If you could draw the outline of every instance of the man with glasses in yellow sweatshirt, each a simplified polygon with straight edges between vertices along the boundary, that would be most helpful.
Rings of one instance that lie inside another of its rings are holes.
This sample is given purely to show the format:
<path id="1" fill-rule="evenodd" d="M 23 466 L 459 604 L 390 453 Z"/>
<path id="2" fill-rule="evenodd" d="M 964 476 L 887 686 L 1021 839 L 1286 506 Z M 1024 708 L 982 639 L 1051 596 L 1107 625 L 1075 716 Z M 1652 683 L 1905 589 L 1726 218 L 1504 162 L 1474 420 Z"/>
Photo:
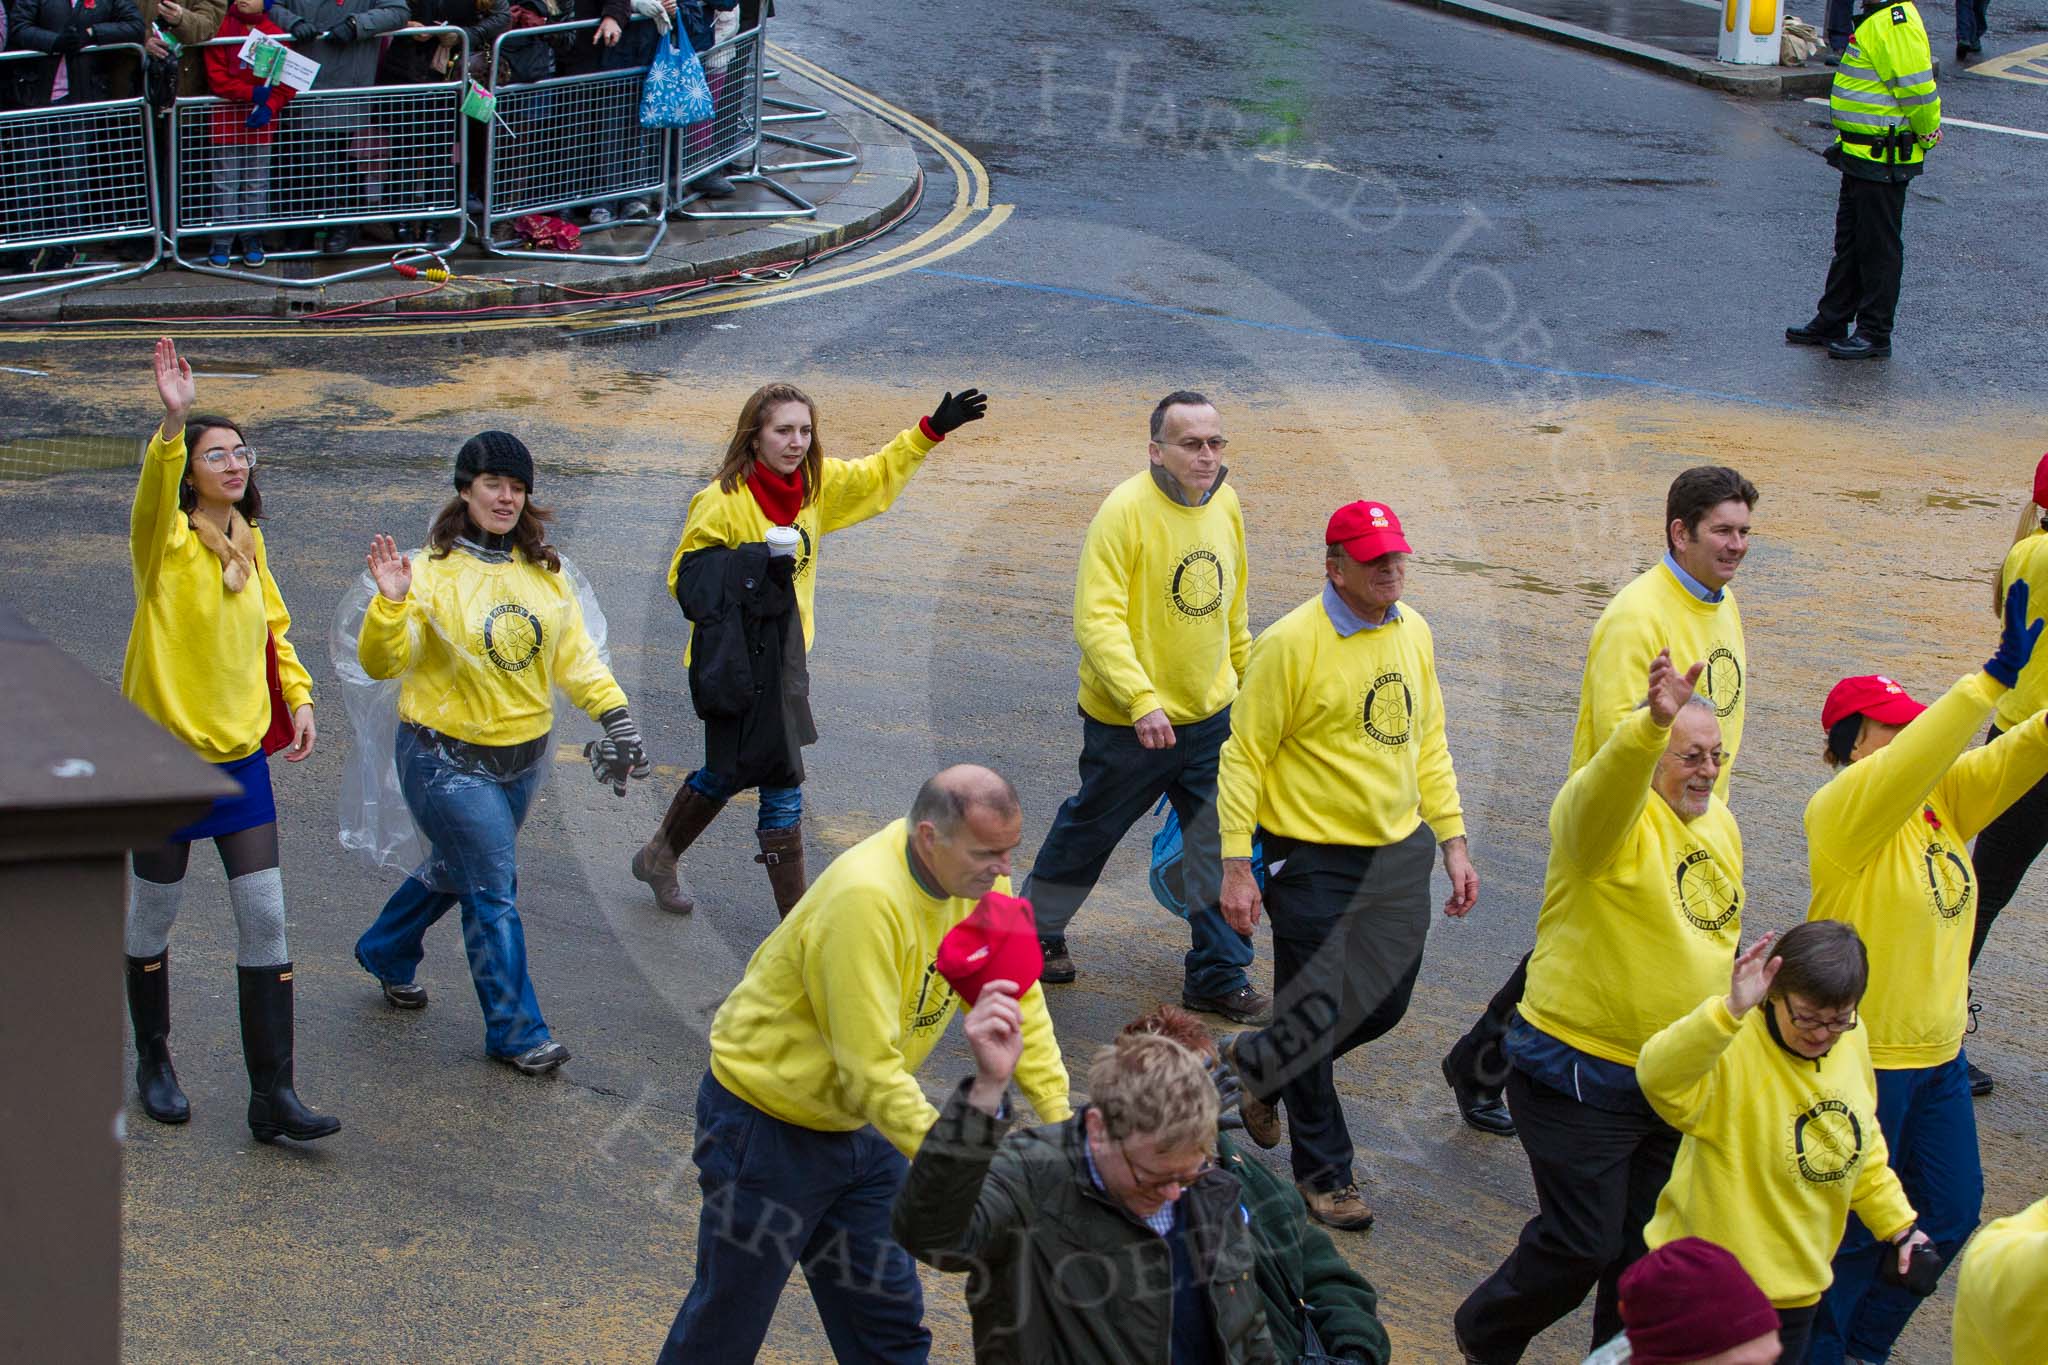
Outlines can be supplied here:
<path id="1" fill-rule="evenodd" d="M 1757 487 L 1733 468 L 1700 465 L 1681 472 L 1668 487 L 1664 524 L 1667 542 L 1665 554 L 1612 598 L 1593 628 L 1584 668 L 1569 771 L 1581 768 L 1641 701 L 1636 688 L 1653 658 L 1666 649 L 1677 659 L 1704 661 L 1698 690 L 1712 700 L 1728 761 L 1720 767 L 1714 790 L 1726 801 L 1735 757 L 1740 748 L 1748 693 L 1746 643 L 1732 581 L 1747 552 Z M 1525 956 L 1478 1021 L 1444 1058 L 1442 1068 L 1465 1122 L 1483 1132 L 1513 1137 L 1516 1127 L 1500 1097 L 1508 1069 L 1500 1048 L 1526 987 L 1529 957 Z"/>
<path id="2" fill-rule="evenodd" d="M 1439 844 L 1452 891 L 1444 913 L 1462 917 L 1475 905 L 1479 881 L 1470 861 L 1430 630 L 1420 613 L 1401 601 L 1410 547 L 1391 507 L 1363 500 L 1338 509 L 1327 525 L 1324 589 L 1267 629 L 1254 644 L 1219 766 L 1219 816 L 1223 863 L 1222 910 L 1234 929 L 1248 933 L 1267 904 L 1273 921 L 1276 1005 L 1273 1025 L 1228 1039 L 1222 1050 L 1244 1083 L 1240 1111 L 1252 1140 L 1270 1149 L 1280 1138 L 1277 1102 L 1286 1104 L 1294 1176 L 1311 1216 L 1333 1228 L 1366 1229 L 1373 1217 L 1354 1180 L 1353 1146 L 1334 1083 L 1334 1060 L 1391 1031 L 1405 1014 L 1423 957 L 1433 856 Z M 1263 897 L 1251 864 L 1255 832 L 1267 875 Z"/>
<path id="3" fill-rule="evenodd" d="M 1644 1042 L 1725 984 L 1740 940 L 1743 858 L 1737 823 L 1714 787 L 1727 758 L 1715 704 L 1697 690 L 1706 660 L 1681 673 L 1662 651 L 1649 664 L 1647 696 L 1561 789 L 1550 811 L 1551 846 L 1526 995 L 1506 1039 L 1507 1091 L 1541 1206 L 1507 1259 L 1458 1309 L 1454 1327 L 1464 1360 L 1495 1365 L 1518 1361 L 1534 1336 L 1571 1313 L 1595 1289 L 1594 1348 L 1622 1330 L 1617 1281 L 1644 1250 L 1643 1232 L 1681 1141 L 1645 1098 L 1634 1071 Z"/>
<path id="4" fill-rule="evenodd" d="M 1780 1322 L 1780 1365 L 1804 1365 L 1820 1297 L 1833 1278 L 1830 1260 L 1851 1210 L 1892 1244 L 1902 1276 L 1928 1237 L 1915 1227 L 1915 1214 L 1892 1168 L 1877 1117 L 1877 1084 L 1856 1011 L 1870 980 L 1869 955 L 1854 929 L 1837 921 L 1807 921 L 1781 937 L 1769 933 L 1736 960 L 1727 994 L 1712 996 L 1643 1045 L 1636 1072 L 1644 1093 L 1658 1113 L 1686 1136 L 1644 1238 L 1651 1251 L 1679 1238 L 1700 1237 L 1731 1250 L 1771 1301 Z"/>
<path id="5" fill-rule="evenodd" d="M 1216 407 L 1200 393 L 1181 389 L 1162 398 L 1150 415 L 1149 467 L 1114 488 L 1090 522 L 1079 566 L 1073 610 L 1075 638 L 1081 650 L 1078 703 L 1083 723 L 1080 790 L 1060 807 L 1024 887 L 1037 919 L 1047 983 L 1076 980 L 1065 931 L 1120 840 L 1163 794 L 1172 802 L 1184 832 L 1190 950 L 1184 958 L 1183 1007 L 1246 1023 L 1263 1021 L 1271 1002 L 1248 982 L 1252 939 L 1226 925 L 1217 908 L 1216 779 L 1219 752 L 1230 728 L 1230 711 L 1251 647 L 1247 608 L 1245 531 L 1237 495 L 1226 483 L 1226 439 Z"/>
<path id="6" fill-rule="evenodd" d="M 1981 670 L 1961 679 L 1930 707 L 1917 702 L 1897 683 L 1880 675 L 1845 678 L 1832 689 L 1821 711 L 1828 764 L 1839 771 L 1810 799 L 1805 814 L 1812 896 L 1808 918 L 1846 921 L 1856 928 L 1871 952 L 1872 985 L 1861 1012 L 1877 1079 L 1878 1117 L 1904 1188 L 1944 1264 L 1959 1252 L 1982 1214 L 1983 1177 L 1963 1041 L 1968 1013 L 1968 975 L 1978 890 L 1968 842 L 2048 773 L 2048 713 L 2037 712 L 1986 745 L 1970 747 L 2002 696 L 2018 684 L 2044 626 L 2030 617 L 2028 585 L 2022 580 L 2009 587 L 2000 644 Z M 1813 1365 L 1884 1361 L 1920 1301 L 1904 1287 L 1875 1281 L 1874 1230 L 1852 1218 L 1834 1261 L 1834 1278 L 1814 1327 Z"/>
<path id="7" fill-rule="evenodd" d="M 939 942 L 990 890 L 1005 891 L 1022 816 L 1011 784 L 986 768 L 963 764 L 943 771 L 922 786 L 908 815 L 839 855 L 757 950 L 711 1026 L 711 1062 L 698 1094 L 695 1154 L 703 1192 L 694 1280 L 660 1354 L 661 1365 L 741 1365 L 756 1359 L 792 1266 L 801 1263 L 836 1359 L 866 1365 L 923 1365 L 930 1347 L 916 1267 L 890 1234 L 890 1214 L 912 1157 L 939 1116 L 914 1074 L 946 1029 L 958 997 L 935 966 Z M 1023 1047 L 1014 1078 L 1044 1123 L 1069 1119 L 1068 1079 L 1039 986 L 1018 996 Z"/>

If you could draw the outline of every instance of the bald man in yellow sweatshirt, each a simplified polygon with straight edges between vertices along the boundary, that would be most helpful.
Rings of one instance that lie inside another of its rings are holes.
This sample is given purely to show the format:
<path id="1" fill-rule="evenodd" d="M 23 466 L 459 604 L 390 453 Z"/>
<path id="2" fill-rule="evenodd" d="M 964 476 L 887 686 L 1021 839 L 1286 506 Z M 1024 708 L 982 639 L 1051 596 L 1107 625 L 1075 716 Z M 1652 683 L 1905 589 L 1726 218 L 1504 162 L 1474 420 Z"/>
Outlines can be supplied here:
<path id="1" fill-rule="evenodd" d="M 1433 857 L 1439 845 L 1453 891 L 1445 913 L 1462 917 L 1476 902 L 1479 881 L 1470 861 L 1430 630 L 1420 613 L 1401 600 L 1410 549 L 1397 516 L 1384 502 L 1360 501 L 1339 508 L 1327 524 L 1324 589 L 1264 631 L 1255 643 L 1219 767 L 1224 916 L 1240 931 L 1249 931 L 1263 908 L 1271 908 L 1276 1000 L 1273 1025 L 1229 1039 L 1222 1049 L 1245 1083 L 1241 1107 L 1250 1137 L 1269 1148 L 1280 1139 L 1276 1104 L 1285 1104 L 1294 1175 L 1311 1215 L 1333 1228 L 1364 1229 L 1373 1219 L 1353 1173 L 1353 1145 L 1335 1088 L 1334 1060 L 1392 1030 L 1404 1015 L 1422 962 Z M 1251 864 L 1255 833 L 1262 839 L 1263 893 Z"/>
<path id="2" fill-rule="evenodd" d="M 698 1095 L 695 1157 L 703 1190 L 695 1278 L 659 1356 L 663 1365 L 741 1365 L 756 1359 L 792 1266 L 801 1263 L 837 1360 L 885 1365 L 923 1365 L 930 1343 L 915 1266 L 890 1234 L 891 1211 L 913 1155 L 939 1116 L 914 1075 L 956 1011 L 957 997 L 934 963 L 939 942 L 991 889 L 1005 892 L 1022 817 L 1011 785 L 990 770 L 963 764 L 940 773 L 922 787 L 907 819 L 894 822 L 837 858 L 760 947 L 712 1023 L 710 1065 Z M 1014 1078 L 1044 1123 L 1069 1119 L 1068 1079 L 1038 984 L 1019 997 L 1024 1046 Z"/>
<path id="3" fill-rule="evenodd" d="M 1639 684 L 1651 660 L 1667 649 L 1676 660 L 1704 662 L 1698 691 L 1712 701 L 1727 758 L 1716 780 L 1716 793 L 1729 800 L 1730 777 L 1741 742 L 1749 689 L 1746 643 L 1732 579 L 1746 556 L 1757 488 L 1736 470 L 1722 466 L 1697 466 L 1681 472 L 1668 487 L 1664 523 L 1667 547 L 1660 561 L 1636 577 L 1610 600 L 1593 627 L 1584 667 L 1569 772 L 1581 769 L 1640 701 Z M 1442 1068 L 1465 1122 L 1481 1131 L 1512 1137 L 1516 1128 L 1500 1098 L 1508 1067 L 1500 1047 L 1528 983 L 1526 955 L 1480 1018 L 1443 1059 Z"/>
<path id="4" fill-rule="evenodd" d="M 1517 1361 L 1535 1336 L 1575 1310 L 1595 1290 L 1593 1347 L 1621 1332 L 1619 1277 L 1643 1252 L 1642 1232 L 1679 1147 L 1679 1134 L 1649 1105 L 1635 1075 L 1643 1043 L 1726 983 L 1740 937 L 1743 869 L 1741 834 L 1714 786 L 1725 757 L 1713 703 L 1695 691 L 1705 660 L 1681 674 L 1662 652 L 1648 668 L 1647 697 L 1560 790 L 1550 811 L 1551 845 L 1527 991 L 1504 1043 L 1512 1069 L 1505 1086 L 1541 1205 L 1508 1258 L 1458 1309 L 1454 1327 L 1465 1359 L 1495 1365 Z"/>

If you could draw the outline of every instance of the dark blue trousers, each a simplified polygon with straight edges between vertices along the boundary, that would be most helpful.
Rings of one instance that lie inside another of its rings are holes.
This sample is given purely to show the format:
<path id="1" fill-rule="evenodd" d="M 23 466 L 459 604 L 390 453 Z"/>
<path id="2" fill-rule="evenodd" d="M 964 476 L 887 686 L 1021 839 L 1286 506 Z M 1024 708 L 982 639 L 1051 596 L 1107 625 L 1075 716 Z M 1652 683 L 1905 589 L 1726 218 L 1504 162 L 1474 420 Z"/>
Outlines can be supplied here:
<path id="1" fill-rule="evenodd" d="M 1229 733 L 1229 708 L 1205 720 L 1175 727 L 1176 745 L 1165 749 L 1144 749 L 1133 726 L 1110 726 L 1085 715 L 1080 790 L 1061 805 L 1020 894 L 1033 902 L 1039 934 L 1047 938 L 1060 937 L 1098 880 L 1114 848 L 1162 794 L 1171 801 L 1183 827 L 1183 863 L 1192 945 L 1184 959 L 1184 992 L 1195 997 L 1227 996 L 1247 984 L 1246 968 L 1254 958 L 1251 939 L 1232 930 L 1220 915 L 1221 856 L 1215 804 L 1219 752 Z"/>
<path id="2" fill-rule="evenodd" d="M 698 1090 L 695 1157 L 702 1194 L 695 1277 L 661 1351 L 658 1365 L 751 1365 L 761 1348 L 791 1267 L 800 1263 L 837 1361 L 878 1365 L 925 1365 L 932 1337 L 924 1327 L 921 1289 L 912 1259 L 890 1236 L 891 1211 L 908 1170 L 907 1160 L 871 1126 L 852 1132 L 821 1132 L 780 1121 L 733 1095 L 708 1070 Z"/>
<path id="3" fill-rule="evenodd" d="M 1877 1070 L 1878 1118 L 1888 1146 L 1890 1162 L 1918 1216 L 1918 1224 L 1946 1262 L 1956 1257 L 1981 1217 L 1983 1178 L 1965 1055 L 1923 1070 Z M 1834 1282 L 1820 1302 L 1808 1358 L 1811 1365 L 1840 1365 L 1846 1354 L 1873 1365 L 1889 1358 L 1893 1345 L 1921 1301 L 1904 1289 L 1877 1280 L 1878 1248 L 1873 1235 L 1852 1212 L 1833 1264 Z"/>

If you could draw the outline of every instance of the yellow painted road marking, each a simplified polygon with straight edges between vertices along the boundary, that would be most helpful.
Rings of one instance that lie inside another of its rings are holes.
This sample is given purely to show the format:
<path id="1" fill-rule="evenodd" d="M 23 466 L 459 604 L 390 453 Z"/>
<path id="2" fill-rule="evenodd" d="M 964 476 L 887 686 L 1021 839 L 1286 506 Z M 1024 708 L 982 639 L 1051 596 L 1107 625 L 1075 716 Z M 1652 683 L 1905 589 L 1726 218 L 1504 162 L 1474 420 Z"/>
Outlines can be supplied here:
<path id="1" fill-rule="evenodd" d="M 1991 58 L 1965 68 L 1970 74 L 1983 75 L 2048 86 L 2048 42 Z"/>
<path id="2" fill-rule="evenodd" d="M 404 336 L 546 328 L 574 332 L 660 322 L 756 308 L 877 282 L 946 258 L 986 238 L 1009 218 L 1013 205 L 990 203 L 990 178 L 985 166 L 969 150 L 913 114 L 771 43 L 776 61 L 835 93 L 861 109 L 893 123 L 937 154 L 954 178 L 953 203 L 939 221 L 909 240 L 855 261 L 808 270 L 778 283 L 737 286 L 716 295 L 699 295 L 648 307 L 597 312 L 585 316 L 505 317 L 413 322 L 340 323 L 272 322 L 229 324 L 147 324 L 155 329 L 181 338 L 239 339 L 293 335 L 355 335 Z M 139 324 L 0 332 L 0 343 L 130 339 Z M 776 225 L 803 232 L 796 223 Z"/>

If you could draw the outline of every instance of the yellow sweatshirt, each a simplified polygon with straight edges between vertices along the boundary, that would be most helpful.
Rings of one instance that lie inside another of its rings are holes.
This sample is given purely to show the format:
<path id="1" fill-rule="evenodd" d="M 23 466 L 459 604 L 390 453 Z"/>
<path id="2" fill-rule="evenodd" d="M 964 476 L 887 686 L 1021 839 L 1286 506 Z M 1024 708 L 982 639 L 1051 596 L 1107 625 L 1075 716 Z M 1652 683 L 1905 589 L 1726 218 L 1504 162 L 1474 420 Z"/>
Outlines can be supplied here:
<path id="1" fill-rule="evenodd" d="M 552 684 L 593 719 L 628 702 L 585 629 L 580 605 L 567 576 L 531 563 L 515 552 L 509 560 L 484 560 L 458 547 L 439 560 L 424 552 L 413 556 L 411 590 L 402 603 L 374 593 L 362 627 L 357 653 L 367 675 L 377 679 L 403 677 L 398 708 L 402 718 L 466 742 L 499 747 L 521 744 L 547 734 L 553 725 Z"/>
<path id="2" fill-rule="evenodd" d="M 137 707 L 208 762 L 226 764 L 256 752 L 271 721 L 265 646 L 266 630 L 276 643 L 281 687 L 290 710 L 312 702 L 311 679 L 287 637 L 291 619 L 268 567 L 262 530 L 251 526 L 257 580 L 235 593 L 225 588 L 221 560 L 198 539 L 177 503 L 187 449 L 182 433 L 167 443 L 158 432 L 148 445 L 131 514 L 131 563 L 136 605 L 123 663 L 121 692 Z"/>
<path id="3" fill-rule="evenodd" d="M 1953 1331 L 1953 1365 L 2039 1365 L 2048 1359 L 2048 1312 L 2043 1306 L 2048 1297 L 2048 1198 L 2015 1215 L 1991 1222 L 1978 1233 L 1964 1253 L 1957 1281 Z"/>
<path id="4" fill-rule="evenodd" d="M 1401 842 L 1426 820 L 1439 843 L 1464 834 L 1462 808 L 1445 730 L 1443 701 L 1435 669 L 1433 637 L 1421 613 L 1403 601 L 1397 620 L 1341 638 L 1318 594 L 1263 631 L 1253 645 L 1220 760 L 1218 797 L 1223 857 L 1249 857 L 1255 827 L 1301 841 L 1371 848 Z"/>
<path id="5" fill-rule="evenodd" d="M 880 451 L 857 461 L 823 459 L 818 496 L 802 505 L 794 525 L 800 536 L 794 582 L 807 650 L 814 641 L 815 565 L 822 535 L 855 525 L 888 509 L 935 444 L 916 427 L 902 432 Z M 693 496 L 668 575 L 668 593 L 673 601 L 681 559 L 691 551 L 711 547 L 731 548 L 764 540 L 771 523 L 745 482 L 728 494 L 715 481 Z"/>
<path id="6" fill-rule="evenodd" d="M 946 932 L 973 910 L 974 901 L 928 896 L 909 869 L 907 821 L 899 819 L 842 854 L 824 871 L 783 923 L 764 940 L 713 1020 L 710 1069 L 723 1086 L 758 1109 L 791 1124 L 820 1131 L 849 1132 L 871 1124 L 907 1156 L 913 1156 L 938 1115 L 915 1076 L 956 1010 L 957 995 L 935 968 L 936 949 Z M 1020 1000 L 1025 1036 L 1015 1080 L 1044 1123 L 1070 1118 L 1067 1077 L 1041 990 L 1035 983 Z M 995 889 L 1008 893 L 1006 878 Z"/>
<path id="7" fill-rule="evenodd" d="M 1634 1066 L 1643 1043 L 1727 981 L 1741 935 L 1743 852 L 1737 822 L 1717 794 L 1703 815 L 1688 824 L 1649 785 L 1670 735 L 1644 707 L 1625 718 L 1588 763 L 1569 778 L 1552 804 L 1549 821 L 1551 844 L 1536 943 L 1520 1008 L 1527 1023 L 1581 1051 L 1616 1063 Z"/>
<path id="8" fill-rule="evenodd" d="M 1941 1065 L 1957 1057 L 1967 1017 L 1968 963 L 1978 899 L 1969 843 L 2000 812 L 2048 773 L 2048 726 L 2037 716 L 1982 748 L 1969 748 L 2004 687 L 1980 671 L 1961 680 L 1883 748 L 1839 770 L 1810 800 L 1804 815 L 1812 890 L 1809 919 L 1838 919 L 1854 925 L 1870 952 L 1870 988 L 1860 1008 L 1873 1062 L 1881 1070 L 1917 1069 Z"/>
<path id="9" fill-rule="evenodd" d="M 1832 1282 L 1832 1261 L 1852 1209 L 1874 1235 L 1889 1241 L 1917 1218 L 1889 1161 L 1878 1120 L 1875 1076 L 1861 1029 L 1840 1035 L 1826 1056 L 1811 1062 L 1780 1047 L 1767 1028 L 1768 1001 L 1735 1020 L 1723 995 L 1714 995 L 1643 1044 L 1636 1077 L 1651 1106 L 1685 1137 L 1644 1236 L 1651 1250 L 1684 1236 L 1698 1236 L 1731 1250 L 1775 1307 L 1788 1310 L 1815 1303 Z"/>
<path id="10" fill-rule="evenodd" d="M 1208 719 L 1230 704 L 1252 647 L 1247 608 L 1245 532 L 1235 489 L 1220 485 L 1203 505 L 1193 508 L 1168 497 L 1149 470 L 1133 475 L 1109 494 L 1089 525 L 1080 561 L 1073 608 L 1074 634 L 1081 651 L 1078 705 L 1103 724 L 1128 726 L 1159 708 L 1175 726 Z"/>
<path id="11" fill-rule="evenodd" d="M 1747 656 L 1740 613 L 1732 587 L 1724 587 L 1720 604 L 1705 603 L 1688 591 L 1661 560 L 1617 592 L 1597 620 L 1589 644 L 1573 741 L 1571 770 L 1583 766 L 1646 693 L 1649 665 L 1660 650 L 1669 648 L 1674 665 L 1682 672 L 1698 661 L 1708 663 L 1698 684 L 1714 701 L 1729 759 L 1720 769 L 1715 790 L 1726 801 L 1735 758 L 1741 742 L 1745 707 Z"/>
<path id="12" fill-rule="evenodd" d="M 2048 532 L 2037 531 L 2014 544 L 2003 563 L 2000 580 L 2000 601 L 2013 582 L 2024 581 L 2029 585 L 2030 616 L 2038 616 L 2048 609 Z M 1995 723 L 2003 730 L 2010 730 L 2048 705 L 2048 650 L 2040 651 L 2020 673 L 2018 685 L 2000 698 L 1995 711 Z"/>

